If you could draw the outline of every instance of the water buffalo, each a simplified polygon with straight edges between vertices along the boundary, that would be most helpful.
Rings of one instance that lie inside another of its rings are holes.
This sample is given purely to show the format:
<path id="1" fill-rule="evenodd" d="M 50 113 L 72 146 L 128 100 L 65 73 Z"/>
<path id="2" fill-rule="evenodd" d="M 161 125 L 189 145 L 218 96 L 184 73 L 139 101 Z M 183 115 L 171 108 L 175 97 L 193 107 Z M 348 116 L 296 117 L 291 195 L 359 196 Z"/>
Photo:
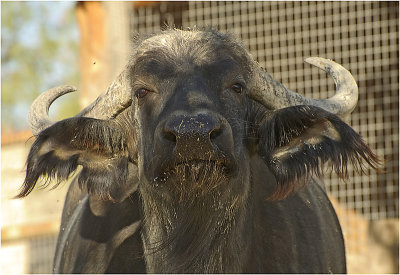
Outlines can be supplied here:
<path id="1" fill-rule="evenodd" d="M 351 113 L 357 103 L 358 88 L 351 74 L 335 62 L 321 58 L 309 58 L 308 62 L 326 71 L 335 81 L 338 90 L 333 97 L 323 100 L 308 99 L 286 88 L 260 67 L 234 36 L 213 30 L 168 30 L 142 39 L 135 43 L 130 61 L 114 83 L 90 105 L 74 117 L 57 122 L 50 121 L 47 110 L 56 98 L 75 89 L 66 85 L 46 91 L 33 104 L 29 115 L 32 130 L 36 138 L 28 156 L 26 178 L 18 197 L 24 197 L 30 193 L 39 179 L 54 180 L 57 184 L 75 174 L 66 198 L 54 263 L 54 273 L 138 273 L 142 272 L 165 273 L 346 273 L 344 244 L 339 222 L 321 182 L 317 181 L 326 166 L 342 177 L 348 176 L 347 166 L 352 165 L 362 171 L 366 164 L 376 168 L 379 161 L 357 133 L 338 117 Z"/>

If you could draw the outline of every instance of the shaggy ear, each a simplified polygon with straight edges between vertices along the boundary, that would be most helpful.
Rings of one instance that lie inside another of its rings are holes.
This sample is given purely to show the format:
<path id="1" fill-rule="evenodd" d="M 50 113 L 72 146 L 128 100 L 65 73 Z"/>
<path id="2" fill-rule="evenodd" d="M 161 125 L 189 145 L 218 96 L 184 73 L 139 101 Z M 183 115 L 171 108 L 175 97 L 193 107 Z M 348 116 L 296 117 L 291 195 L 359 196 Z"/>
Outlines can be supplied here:
<path id="1" fill-rule="evenodd" d="M 380 161 L 373 153 L 357 133 L 337 116 L 318 107 L 301 105 L 277 110 L 265 116 L 259 128 L 259 136 L 260 140 L 258 151 L 260 155 L 275 176 L 277 183 L 277 188 L 269 199 L 282 199 L 298 188 L 308 182 L 313 175 L 321 176 L 324 162 L 330 161 L 330 169 L 334 171 L 342 178 L 348 178 L 347 165 L 352 164 L 359 173 L 365 169 L 365 162 L 375 169 L 380 165 Z"/>
<path id="2" fill-rule="evenodd" d="M 117 200 L 122 199 L 124 195 L 120 190 L 129 189 L 137 180 L 136 168 L 129 161 L 127 135 L 123 133 L 122 128 L 114 121 L 80 117 L 75 117 L 58 122 L 40 133 L 31 148 L 27 161 L 26 177 L 18 197 L 26 197 L 33 189 L 40 177 L 44 177 L 46 187 L 52 180 L 56 180 L 56 186 L 62 181 L 67 179 L 81 164 L 82 169 L 78 175 L 78 181 L 81 188 L 87 188 L 88 192 L 99 196 L 104 199 Z"/>

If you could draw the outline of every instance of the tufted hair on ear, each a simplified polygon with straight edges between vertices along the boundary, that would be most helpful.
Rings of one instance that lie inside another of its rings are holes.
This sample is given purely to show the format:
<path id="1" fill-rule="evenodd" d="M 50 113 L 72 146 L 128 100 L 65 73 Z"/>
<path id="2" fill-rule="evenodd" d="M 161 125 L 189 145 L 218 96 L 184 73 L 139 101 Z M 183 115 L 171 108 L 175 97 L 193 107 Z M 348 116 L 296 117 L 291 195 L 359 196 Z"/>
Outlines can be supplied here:
<path id="1" fill-rule="evenodd" d="M 337 116 L 320 108 L 312 106 L 300 105 L 277 110 L 265 115 L 258 130 L 259 139 L 258 152 L 277 180 L 277 187 L 269 199 L 275 200 L 285 198 L 294 191 L 308 182 L 312 176 L 319 176 L 323 175 L 324 164 L 329 163 L 328 167 L 341 178 L 348 178 L 348 166 L 352 165 L 358 172 L 364 172 L 367 164 L 376 170 L 382 163 L 357 133 Z"/>
<path id="2" fill-rule="evenodd" d="M 106 200 L 115 200 L 122 195 L 120 193 L 121 186 L 128 185 L 127 181 L 134 169 L 128 168 L 129 158 L 127 139 L 121 126 L 113 120 L 104 120 L 82 117 L 76 117 L 74 118 L 66 119 L 56 123 L 40 133 L 32 146 L 28 156 L 27 163 L 26 177 L 20 192 L 17 196 L 19 198 L 27 196 L 34 188 L 37 183 L 40 179 L 44 180 L 44 186 L 49 185 L 50 181 L 55 181 L 55 187 L 68 178 L 81 165 L 82 169 L 77 176 L 79 185 L 90 193 L 98 196 Z"/>

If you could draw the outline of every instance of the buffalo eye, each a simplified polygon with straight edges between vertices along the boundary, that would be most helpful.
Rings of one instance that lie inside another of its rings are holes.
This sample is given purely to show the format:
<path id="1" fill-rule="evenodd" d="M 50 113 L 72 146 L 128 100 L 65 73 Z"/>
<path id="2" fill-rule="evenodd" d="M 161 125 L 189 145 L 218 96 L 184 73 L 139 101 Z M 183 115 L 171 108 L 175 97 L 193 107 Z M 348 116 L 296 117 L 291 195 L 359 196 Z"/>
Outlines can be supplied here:
<path id="1" fill-rule="evenodd" d="M 138 99 L 143 98 L 150 92 L 150 90 L 143 88 L 139 89 L 135 92 L 135 95 Z"/>
<path id="2" fill-rule="evenodd" d="M 231 87 L 232 90 L 239 94 L 243 92 L 243 86 L 241 84 L 237 83 L 235 85 L 234 83 Z"/>

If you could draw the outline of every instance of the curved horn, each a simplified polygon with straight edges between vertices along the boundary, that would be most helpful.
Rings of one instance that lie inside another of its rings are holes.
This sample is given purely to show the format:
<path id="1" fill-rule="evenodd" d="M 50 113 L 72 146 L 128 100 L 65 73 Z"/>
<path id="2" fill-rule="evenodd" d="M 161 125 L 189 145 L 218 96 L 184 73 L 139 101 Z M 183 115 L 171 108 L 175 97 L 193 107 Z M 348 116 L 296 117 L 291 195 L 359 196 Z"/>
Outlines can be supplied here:
<path id="1" fill-rule="evenodd" d="M 49 109 L 52 103 L 59 97 L 65 94 L 76 91 L 76 88 L 69 86 L 60 86 L 51 89 L 45 92 L 38 96 L 32 104 L 28 116 L 29 123 L 33 134 L 36 136 L 43 130 L 47 128 L 54 123 L 49 119 Z"/>
<path id="2" fill-rule="evenodd" d="M 126 74 L 125 69 L 105 92 L 100 95 L 95 101 L 76 115 L 101 119 L 108 119 L 113 118 L 125 109 L 130 106 L 132 101 L 131 96 L 127 87 L 128 83 L 126 80 Z M 49 109 L 52 103 L 59 97 L 65 94 L 76 91 L 76 88 L 69 86 L 59 86 L 44 92 L 35 100 L 31 106 L 29 114 L 29 122 L 32 133 L 36 136 L 42 131 L 52 125 L 54 122 L 49 119 Z"/>
<path id="3" fill-rule="evenodd" d="M 258 82 L 260 86 L 252 90 L 250 96 L 270 109 L 278 109 L 291 106 L 300 105 L 311 105 L 319 107 L 337 115 L 343 116 L 353 111 L 358 101 L 358 88 L 356 83 L 350 72 L 340 65 L 331 60 L 318 57 L 310 57 L 305 60 L 306 62 L 315 66 L 325 71 L 334 79 L 336 86 L 336 94 L 328 99 L 313 99 L 307 98 L 286 88 L 278 81 L 273 79 L 272 76 L 260 68 L 258 74 L 259 79 Z"/>

